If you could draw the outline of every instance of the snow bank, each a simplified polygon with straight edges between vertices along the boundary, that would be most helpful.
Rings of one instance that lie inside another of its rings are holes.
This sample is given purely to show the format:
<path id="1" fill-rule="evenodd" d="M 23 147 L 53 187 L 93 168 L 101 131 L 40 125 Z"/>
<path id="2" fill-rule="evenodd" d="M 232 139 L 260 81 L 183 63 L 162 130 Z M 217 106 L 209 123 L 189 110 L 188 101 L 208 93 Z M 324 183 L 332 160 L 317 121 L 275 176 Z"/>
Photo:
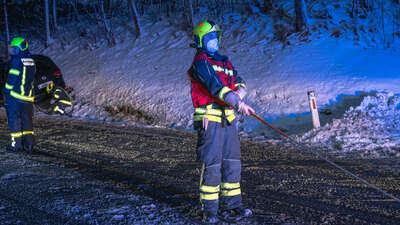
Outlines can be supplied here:
<path id="1" fill-rule="evenodd" d="M 59 65 L 65 77 L 66 82 L 76 90 L 73 113 L 74 117 L 107 121 L 117 121 L 132 124 L 138 123 L 169 127 L 191 128 L 193 110 L 190 94 L 190 84 L 186 73 L 196 51 L 188 46 L 192 41 L 191 35 L 182 29 L 178 22 L 165 18 L 158 20 L 143 18 L 143 35 L 136 39 L 129 26 L 116 26 L 117 46 L 109 47 L 102 42 L 101 27 L 85 30 L 87 37 L 72 34 L 77 32 L 77 28 L 70 28 L 63 35 L 62 43 L 56 43 L 46 49 L 35 48 L 32 52 L 48 55 Z M 306 41 L 301 41 L 293 35 L 289 36 L 284 44 L 274 41 L 274 18 L 263 14 L 252 16 L 234 13 L 227 13 L 217 22 L 222 25 L 223 33 L 221 54 L 228 55 L 241 76 L 247 81 L 248 93 L 246 100 L 260 115 L 269 120 L 284 119 L 288 116 L 296 117 L 308 113 L 307 91 L 315 90 L 319 109 L 336 101 L 337 97 L 343 95 L 352 95 L 360 91 L 369 92 L 373 90 L 400 93 L 400 68 L 398 64 L 400 57 L 394 50 L 399 46 L 394 43 L 391 50 L 376 49 L 363 44 L 361 40 L 352 40 L 351 32 L 338 38 L 332 37 L 329 30 L 339 22 L 328 23 L 328 28 L 318 27 Z M 334 18 L 338 20 L 343 19 L 350 23 L 346 15 L 346 6 L 330 9 L 338 13 Z M 252 132 L 259 128 L 258 122 L 250 119 L 243 126 L 246 132 Z M 209 17 L 196 15 L 195 23 Z M 91 35 L 96 37 L 94 41 L 90 39 Z M 370 33 L 374 37 L 378 34 Z M 316 20 L 313 25 L 318 25 Z"/>
<path id="2" fill-rule="evenodd" d="M 186 73 L 194 56 L 195 50 L 188 47 L 192 40 L 185 32 L 176 30 L 167 20 L 145 25 L 147 31 L 142 38 L 131 41 L 128 33 L 125 41 L 112 48 L 104 46 L 89 50 L 76 45 L 67 45 L 62 51 L 56 45 L 38 52 L 51 56 L 60 67 L 64 74 L 66 82 L 76 90 L 76 97 L 73 116 L 110 121 L 137 121 L 161 126 L 191 128 L 193 108 L 190 97 L 190 84 Z M 303 114 L 308 111 L 307 91 L 314 90 L 318 98 L 319 107 L 332 103 L 341 94 L 353 94 L 358 91 L 382 90 L 400 93 L 400 81 L 397 77 L 400 73 L 400 69 L 397 65 L 400 57 L 387 51 L 361 48 L 343 40 L 339 41 L 322 35 L 311 43 L 293 41 L 292 45 L 282 48 L 281 44 L 263 40 L 263 30 L 257 29 L 257 25 L 249 26 L 245 24 L 261 24 L 262 19 L 249 18 L 245 20 L 237 17 L 238 21 L 226 22 L 223 27 L 228 31 L 224 36 L 222 54 L 228 55 L 241 76 L 247 81 L 248 91 L 247 102 L 256 109 L 259 114 L 266 118 L 276 118 L 287 115 Z M 253 129 L 258 125 L 254 122 L 246 122 L 245 126 Z M 79 38 L 70 43 L 78 43 L 83 42 Z"/>
<path id="3" fill-rule="evenodd" d="M 314 146 L 321 147 L 329 151 L 339 153 L 353 153 L 358 154 L 363 157 L 374 158 L 395 156 L 400 157 L 400 95 L 391 93 L 380 92 L 373 96 L 369 96 L 365 97 L 360 106 L 354 108 L 352 107 L 346 111 L 342 119 L 334 119 L 332 123 L 327 124 L 319 129 L 313 130 L 308 132 L 301 137 L 301 141 L 310 143 Z"/>

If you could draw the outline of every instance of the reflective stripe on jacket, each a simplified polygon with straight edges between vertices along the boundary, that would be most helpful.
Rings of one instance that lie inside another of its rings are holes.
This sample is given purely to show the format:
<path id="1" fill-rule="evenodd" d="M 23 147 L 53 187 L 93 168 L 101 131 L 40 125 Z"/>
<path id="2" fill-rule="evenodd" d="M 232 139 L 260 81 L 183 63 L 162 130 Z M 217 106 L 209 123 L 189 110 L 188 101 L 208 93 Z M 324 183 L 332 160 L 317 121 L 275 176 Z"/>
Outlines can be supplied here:
<path id="1" fill-rule="evenodd" d="M 17 56 L 16 56 L 11 60 L 10 64 L 10 68 L 7 81 L 5 85 L 4 92 L 5 94 L 9 94 L 13 97 L 23 102 L 34 102 L 33 91 L 33 83 L 35 75 L 36 68 L 35 63 L 31 56 L 29 52 L 22 52 Z"/>
<path id="2" fill-rule="evenodd" d="M 211 104 L 204 107 L 197 107 L 195 108 L 194 117 L 194 121 L 202 121 L 203 117 L 205 117 L 210 121 L 221 123 L 222 121 L 222 117 L 226 118 L 229 122 L 232 122 L 236 117 L 233 109 L 226 108 L 222 109 L 217 109 L 216 110 L 215 105 Z"/>
<path id="3" fill-rule="evenodd" d="M 191 67 L 188 72 L 190 78 L 191 84 L 191 91 L 192 99 L 194 107 L 196 107 L 217 103 L 222 106 L 226 106 L 224 99 L 225 94 L 235 89 L 234 77 L 234 73 L 232 65 L 229 60 L 225 61 L 220 61 L 216 60 L 205 53 L 198 50 Z M 201 74 L 198 79 L 195 79 L 196 73 L 201 72 L 196 70 L 196 63 L 201 62 L 199 61 L 208 62 L 206 71 L 201 71 L 207 74 Z M 201 78 L 207 75 L 207 80 Z"/>

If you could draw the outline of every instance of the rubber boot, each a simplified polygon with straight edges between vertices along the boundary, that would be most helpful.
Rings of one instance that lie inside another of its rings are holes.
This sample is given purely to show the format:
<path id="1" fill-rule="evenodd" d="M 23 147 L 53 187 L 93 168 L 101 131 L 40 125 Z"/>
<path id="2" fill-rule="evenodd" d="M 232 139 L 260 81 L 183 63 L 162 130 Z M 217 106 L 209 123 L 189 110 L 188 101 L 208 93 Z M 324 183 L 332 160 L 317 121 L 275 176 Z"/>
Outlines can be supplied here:
<path id="1" fill-rule="evenodd" d="M 224 220 L 229 221 L 238 221 L 248 217 L 252 216 L 253 212 L 249 209 L 241 207 L 237 208 L 223 211 L 220 215 Z"/>

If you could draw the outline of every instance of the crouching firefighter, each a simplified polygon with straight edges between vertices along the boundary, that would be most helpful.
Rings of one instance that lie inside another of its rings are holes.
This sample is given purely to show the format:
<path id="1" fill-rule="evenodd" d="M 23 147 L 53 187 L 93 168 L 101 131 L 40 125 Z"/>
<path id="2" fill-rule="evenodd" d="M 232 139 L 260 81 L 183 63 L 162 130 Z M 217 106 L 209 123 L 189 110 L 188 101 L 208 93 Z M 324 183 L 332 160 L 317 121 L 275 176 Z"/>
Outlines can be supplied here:
<path id="1" fill-rule="evenodd" d="M 195 109 L 194 116 L 194 127 L 198 133 L 197 158 L 202 164 L 202 168 L 200 180 L 200 200 L 203 212 L 203 221 L 207 223 L 217 223 L 220 219 L 239 220 L 252 214 L 252 210 L 243 208 L 240 184 L 241 170 L 240 147 L 237 126 L 237 120 L 234 110 L 244 115 L 250 115 L 254 110 L 242 101 L 245 94 L 245 83 L 242 78 L 238 76 L 227 56 L 220 55 L 218 52 L 221 35 L 220 27 L 212 21 L 203 21 L 194 28 L 194 36 L 197 52 L 188 73 L 191 83 L 191 92 L 193 104 Z"/>
<path id="2" fill-rule="evenodd" d="M 62 115 L 67 114 L 71 111 L 66 110 L 71 108 L 72 106 L 71 98 L 68 94 L 65 89 L 60 86 L 56 86 L 55 87 L 53 83 L 51 83 L 46 86 L 46 92 L 52 96 L 52 98 L 50 101 L 49 113 L 61 114 Z"/>
<path id="3" fill-rule="evenodd" d="M 11 145 L 7 147 L 7 150 L 14 151 L 20 151 L 24 150 L 30 153 L 33 152 L 34 143 L 32 118 L 33 120 L 33 104 L 34 100 L 33 93 L 33 84 L 36 67 L 35 68 L 35 63 L 28 50 L 28 42 L 23 38 L 17 37 L 12 39 L 11 43 L 9 47 L 11 57 L 10 68 L 7 81 L 4 88 L 5 104 L 6 112 L 8 121 L 8 125 L 11 137 Z"/>

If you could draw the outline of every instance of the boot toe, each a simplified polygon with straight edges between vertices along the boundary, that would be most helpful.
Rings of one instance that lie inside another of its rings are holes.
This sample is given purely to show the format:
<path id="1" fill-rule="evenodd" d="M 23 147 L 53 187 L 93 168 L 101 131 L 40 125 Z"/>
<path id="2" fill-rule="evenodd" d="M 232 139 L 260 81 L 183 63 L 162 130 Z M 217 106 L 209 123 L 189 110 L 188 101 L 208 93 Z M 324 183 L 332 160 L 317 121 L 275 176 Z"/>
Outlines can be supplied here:
<path id="1" fill-rule="evenodd" d="M 253 212 L 249 209 L 240 207 L 241 208 L 236 208 L 228 210 L 226 210 L 221 213 L 221 217 L 228 221 L 238 221 L 244 218 L 252 216 Z"/>
<path id="2" fill-rule="evenodd" d="M 215 215 L 210 215 L 204 214 L 203 217 L 202 222 L 206 224 L 216 224 L 220 222 L 219 218 Z"/>

